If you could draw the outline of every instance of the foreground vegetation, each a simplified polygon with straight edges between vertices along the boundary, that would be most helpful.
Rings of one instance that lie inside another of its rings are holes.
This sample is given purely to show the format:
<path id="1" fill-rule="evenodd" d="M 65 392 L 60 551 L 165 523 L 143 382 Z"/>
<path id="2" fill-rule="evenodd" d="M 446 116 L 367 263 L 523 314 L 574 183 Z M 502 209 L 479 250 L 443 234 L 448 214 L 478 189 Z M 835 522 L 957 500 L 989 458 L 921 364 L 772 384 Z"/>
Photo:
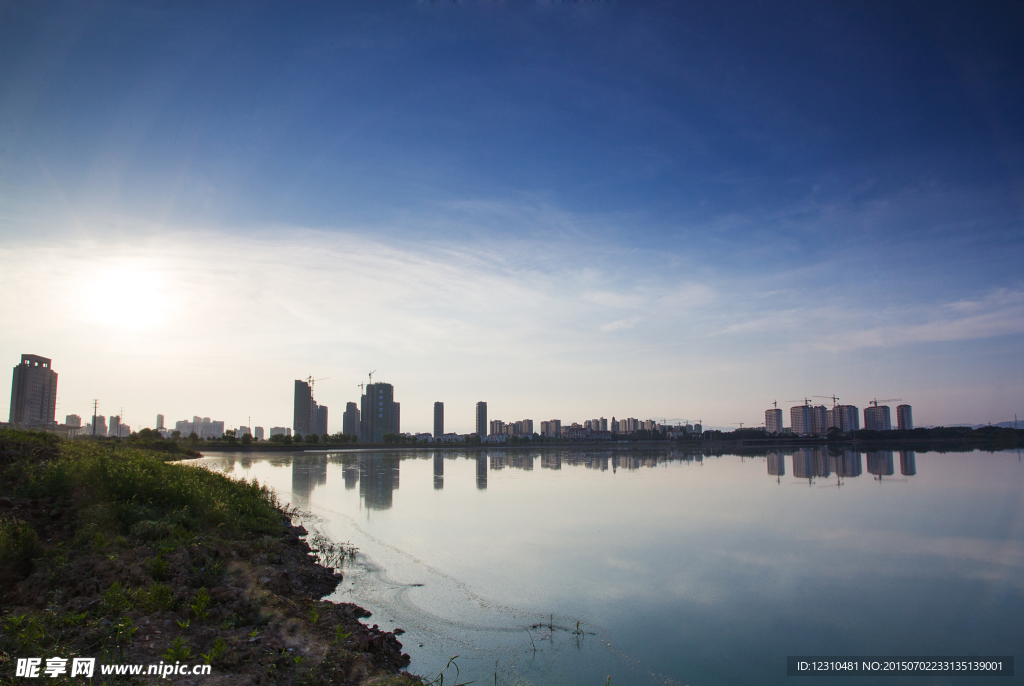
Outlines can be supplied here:
<path id="1" fill-rule="evenodd" d="M 315 553 L 338 564 L 339 552 L 324 541 L 314 552 L 301 537 L 306 530 L 292 525 L 270 491 L 256 483 L 234 481 L 200 467 L 167 462 L 170 447 L 139 447 L 136 442 L 65 441 L 47 433 L 0 429 L 0 683 L 14 682 L 14 660 L 24 657 L 96 657 L 98 664 L 208 663 L 218 682 L 245 684 L 419 684 L 419 679 L 400 672 L 408 660 L 394 636 L 358 622 L 369 613 L 351 604 L 336 604 L 319 600 L 336 587 L 341 576 L 316 562 Z M 118 683 L 156 683 L 158 676 L 120 677 Z M 174 683 L 197 683 L 210 677 L 179 677 Z"/>

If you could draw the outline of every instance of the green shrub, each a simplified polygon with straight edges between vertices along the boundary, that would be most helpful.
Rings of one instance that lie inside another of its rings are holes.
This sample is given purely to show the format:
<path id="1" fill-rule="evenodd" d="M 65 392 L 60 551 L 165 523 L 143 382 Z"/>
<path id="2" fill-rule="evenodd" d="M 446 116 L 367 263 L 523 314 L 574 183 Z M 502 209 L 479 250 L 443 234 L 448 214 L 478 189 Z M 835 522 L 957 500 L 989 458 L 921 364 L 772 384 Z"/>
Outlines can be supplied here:
<path id="1" fill-rule="evenodd" d="M 10 569 L 20 576 L 28 576 L 34 570 L 34 559 L 40 556 L 43 552 L 36 532 L 30 525 L 20 520 L 13 519 L 0 521 L 0 564 L 3 568 Z"/>

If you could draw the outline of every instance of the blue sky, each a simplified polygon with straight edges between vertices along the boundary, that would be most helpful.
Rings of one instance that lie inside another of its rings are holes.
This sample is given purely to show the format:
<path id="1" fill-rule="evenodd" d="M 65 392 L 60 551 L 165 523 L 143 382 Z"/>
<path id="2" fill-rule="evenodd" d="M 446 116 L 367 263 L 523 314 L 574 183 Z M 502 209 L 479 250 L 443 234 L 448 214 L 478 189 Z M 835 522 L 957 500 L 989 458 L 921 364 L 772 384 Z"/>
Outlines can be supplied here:
<path id="1" fill-rule="evenodd" d="M 197 414 L 269 426 L 289 423 L 291 381 L 300 376 L 330 377 L 316 389 L 336 419 L 370 369 L 395 385 L 406 430 L 430 430 L 432 401 L 445 400 L 451 430 L 470 431 L 473 401 L 488 400 L 494 418 L 574 421 L 600 416 L 685 418 L 715 425 L 760 424 L 770 402 L 836 393 L 845 403 L 897 396 L 912 404 L 919 424 L 1001 421 L 1024 409 L 1024 138 L 1024 10 L 1012 3 L 519 3 L 112 3 L 0 4 L 0 256 L 3 320 L 26 323 L 0 332 L 0 349 L 12 367 L 24 351 L 51 356 L 60 375 L 61 411 L 85 414 L 93 396 L 137 426 L 151 425 L 156 411 L 179 420 Z"/>

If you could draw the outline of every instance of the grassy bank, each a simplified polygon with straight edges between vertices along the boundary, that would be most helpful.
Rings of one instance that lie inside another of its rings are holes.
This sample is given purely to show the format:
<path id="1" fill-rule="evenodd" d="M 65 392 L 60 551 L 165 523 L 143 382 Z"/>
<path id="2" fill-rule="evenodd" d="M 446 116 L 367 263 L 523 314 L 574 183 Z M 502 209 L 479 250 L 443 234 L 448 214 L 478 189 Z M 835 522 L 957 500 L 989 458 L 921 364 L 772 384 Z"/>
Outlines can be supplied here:
<path id="1" fill-rule="evenodd" d="M 195 466 L 167 462 L 167 451 L 88 441 L 66 441 L 44 433 L 0 429 L 0 682 L 15 682 L 15 660 L 24 657 L 97 657 L 97 664 L 151 664 L 163 662 L 211 665 L 211 676 L 174 676 L 174 683 L 287 684 L 349 683 L 414 684 L 420 680 L 400 672 L 408 660 L 395 637 L 358 621 L 369 613 L 353 605 L 321 601 L 335 588 L 341 575 L 319 564 L 302 536 L 304 529 L 293 527 L 270 491 L 256 483 L 238 482 Z M 156 683 L 159 676 L 101 677 L 97 666 L 96 680 L 123 683 Z M 338 553 L 325 545 L 321 557 Z"/>

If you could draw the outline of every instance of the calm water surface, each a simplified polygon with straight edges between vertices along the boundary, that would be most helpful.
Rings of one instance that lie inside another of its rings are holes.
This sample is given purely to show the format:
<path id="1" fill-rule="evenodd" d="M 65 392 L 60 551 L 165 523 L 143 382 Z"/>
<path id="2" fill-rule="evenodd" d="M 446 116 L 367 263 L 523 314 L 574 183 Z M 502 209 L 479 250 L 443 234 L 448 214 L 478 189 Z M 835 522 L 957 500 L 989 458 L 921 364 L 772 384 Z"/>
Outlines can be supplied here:
<path id="1" fill-rule="evenodd" d="M 1018 453 L 874 453 L 807 451 L 758 457 L 702 456 L 671 450 L 532 450 L 378 452 L 368 451 L 220 454 L 202 459 L 208 467 L 272 486 L 282 501 L 308 513 L 305 526 L 360 549 L 332 600 L 355 602 L 374 612 L 368 623 L 407 631 L 400 639 L 412 657 L 411 671 L 434 678 L 455 654 L 461 680 L 485 684 L 604 685 L 609 675 L 613 684 L 764 684 L 836 682 L 921 684 L 1024 683 L 1021 677 L 786 678 L 786 655 L 1024 655 L 1024 466 Z"/>

